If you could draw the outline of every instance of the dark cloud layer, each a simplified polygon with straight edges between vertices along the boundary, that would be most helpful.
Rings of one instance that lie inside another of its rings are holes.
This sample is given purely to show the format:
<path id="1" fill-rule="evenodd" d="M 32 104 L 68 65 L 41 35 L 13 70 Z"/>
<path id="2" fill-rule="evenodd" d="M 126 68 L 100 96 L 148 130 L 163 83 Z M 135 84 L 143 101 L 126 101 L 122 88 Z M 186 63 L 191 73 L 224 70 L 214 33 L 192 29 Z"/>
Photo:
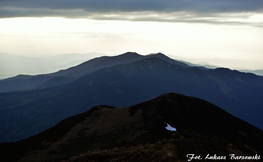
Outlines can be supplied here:
<path id="1" fill-rule="evenodd" d="M 81 17 L 97 19 L 121 19 L 137 21 L 186 21 L 205 21 L 191 18 L 195 17 L 201 18 L 204 17 L 218 17 L 218 15 L 226 14 L 245 13 L 263 13 L 263 0 L 0 0 L 0 17 L 4 18 L 7 17 L 40 17 L 55 16 L 72 18 Z M 124 17 L 127 13 L 131 15 L 135 15 L 135 18 L 130 18 Z M 189 15 L 183 20 L 181 16 L 182 14 Z M 151 17 L 149 14 L 159 14 L 160 16 Z M 105 17 L 105 15 L 119 15 L 114 17 Z M 175 17 L 175 13 L 180 16 Z M 137 16 L 138 12 L 141 16 Z M 213 22 L 217 23 L 218 21 Z"/>
<path id="2" fill-rule="evenodd" d="M 161 12 L 184 11 L 188 11 L 204 13 L 207 12 L 247 12 L 262 11 L 263 7 L 263 0 L 1 0 L 0 3 L 1 8 L 8 8 L 12 9 L 16 8 L 33 10 L 40 9 L 47 9 L 51 10 L 62 9 L 79 9 L 91 12 L 105 12 L 130 11 L 128 12 L 137 11 L 152 11 Z"/>

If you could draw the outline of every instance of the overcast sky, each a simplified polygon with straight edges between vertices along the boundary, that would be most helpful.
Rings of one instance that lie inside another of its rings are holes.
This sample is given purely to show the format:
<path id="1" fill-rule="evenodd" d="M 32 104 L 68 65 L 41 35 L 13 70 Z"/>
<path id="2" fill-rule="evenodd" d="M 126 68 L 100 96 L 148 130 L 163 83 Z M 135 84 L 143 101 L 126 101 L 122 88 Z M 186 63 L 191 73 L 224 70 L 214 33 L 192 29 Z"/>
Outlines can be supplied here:
<path id="1" fill-rule="evenodd" d="M 77 53 L 100 52 L 110 55 L 119 54 L 129 51 L 133 51 L 144 54 L 161 52 L 175 57 L 198 62 L 209 62 L 221 66 L 227 66 L 231 68 L 256 69 L 263 69 L 263 0 L 44 0 L 0 0 L 0 52 L 7 52 L 22 55 L 32 55 L 30 56 L 49 55 L 68 53 Z"/>

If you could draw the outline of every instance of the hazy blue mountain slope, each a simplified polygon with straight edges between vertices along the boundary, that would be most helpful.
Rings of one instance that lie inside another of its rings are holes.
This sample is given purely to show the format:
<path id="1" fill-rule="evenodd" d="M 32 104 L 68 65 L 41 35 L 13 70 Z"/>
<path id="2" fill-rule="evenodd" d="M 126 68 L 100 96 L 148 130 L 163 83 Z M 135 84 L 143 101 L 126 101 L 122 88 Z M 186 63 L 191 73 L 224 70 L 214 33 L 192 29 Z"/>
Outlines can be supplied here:
<path id="1" fill-rule="evenodd" d="M 49 81 L 52 77 L 45 75 L 29 76 L 31 75 L 18 75 L 18 76 L 11 78 L 5 79 L 0 81 L 0 92 L 16 91 L 23 90 L 33 89 L 38 86 L 45 83 L 45 82 Z"/>
<path id="2" fill-rule="evenodd" d="M 50 75 L 55 76 L 82 76 L 89 73 L 93 72 L 100 69 L 116 65 L 120 64 L 127 63 L 139 60 L 144 56 L 142 56 L 136 53 L 131 52 L 127 52 L 127 53 L 121 55 L 115 56 L 104 56 L 93 59 L 85 62 L 81 64 L 71 68 L 59 71 L 53 74 Z"/>
<path id="3" fill-rule="evenodd" d="M 20 90 L 36 89 L 41 88 L 46 88 L 56 86 L 70 82 L 74 81 L 80 77 L 91 73 L 98 70 L 116 65 L 122 64 L 129 63 L 147 58 L 156 57 L 164 60 L 170 63 L 184 67 L 190 67 L 184 63 L 174 60 L 160 53 L 156 54 L 152 54 L 144 56 L 133 52 L 128 52 L 121 55 L 108 57 L 109 56 L 98 57 L 82 63 L 76 66 L 53 73 L 48 74 L 36 75 L 25 77 L 21 80 L 21 75 L 3 80 L 0 80 L 0 92 L 4 92 Z M 58 58 L 70 58 L 71 55 L 67 56 L 62 56 L 54 56 L 56 61 L 59 61 Z M 35 66 L 30 68 L 36 68 Z"/>
<path id="4" fill-rule="evenodd" d="M 132 55 L 128 56 L 129 54 L 128 52 L 126 55 L 122 55 L 120 59 L 116 59 L 109 57 L 104 56 L 87 61 L 79 65 L 63 70 L 54 73 L 42 75 L 40 75 L 43 79 L 42 80 L 36 79 L 34 78 L 40 78 L 39 75 L 25 77 L 21 80 L 21 76 L 18 76 L 2 80 L 0 80 L 0 92 L 6 92 L 8 91 L 23 90 L 41 88 L 45 88 L 60 85 L 75 80 L 81 76 L 85 75 L 100 69 L 103 68 L 123 63 L 124 61 L 129 62 L 135 60 L 131 57 Z M 137 57 L 141 58 L 141 56 L 137 54 L 134 54 L 133 56 L 139 58 Z"/>
<path id="5" fill-rule="evenodd" d="M 164 93 L 170 92 L 174 92 L 196 97 L 206 100 L 221 107 L 233 115 L 238 117 L 262 129 L 263 125 L 261 118 L 263 104 L 262 100 L 263 92 L 263 78 L 252 74 L 241 73 L 227 69 L 203 70 L 196 68 L 184 68 L 157 58 L 152 57 L 132 63 L 124 64 L 103 69 L 82 77 L 72 82 L 56 87 L 39 90 L 20 92 L 4 93 L 0 93 L 0 123 L 1 141 L 18 140 L 40 132 L 55 124 L 64 118 L 86 111 L 90 107 L 101 104 L 122 107 L 139 103 L 153 98 Z"/>
<path id="6" fill-rule="evenodd" d="M 172 59 L 160 53 L 147 55 L 146 56 L 140 55 L 134 52 L 127 52 L 125 53 L 120 55 L 114 56 L 108 57 L 110 56 L 105 56 L 93 59 L 71 68 L 59 71 L 55 73 L 51 74 L 48 75 L 53 76 L 64 76 L 64 79 L 68 79 L 63 82 L 70 82 L 74 80 L 73 78 L 77 79 L 78 78 L 85 75 L 89 74 L 100 69 L 101 69 L 117 65 L 129 63 L 141 60 L 147 58 L 151 58 L 156 57 L 154 58 L 159 58 L 170 63 L 183 67 L 191 67 L 186 64 L 182 62 L 175 60 Z M 42 88 L 49 87 L 56 85 L 58 85 L 57 83 L 53 83 L 53 79 L 49 81 L 48 82 L 38 86 Z"/>

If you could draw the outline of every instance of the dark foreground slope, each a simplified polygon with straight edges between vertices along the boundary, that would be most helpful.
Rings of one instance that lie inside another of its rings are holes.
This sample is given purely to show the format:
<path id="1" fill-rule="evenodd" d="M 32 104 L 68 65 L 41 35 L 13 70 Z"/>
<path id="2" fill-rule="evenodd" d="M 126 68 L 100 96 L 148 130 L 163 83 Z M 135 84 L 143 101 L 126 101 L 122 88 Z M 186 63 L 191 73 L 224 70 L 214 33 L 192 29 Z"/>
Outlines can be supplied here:
<path id="1" fill-rule="evenodd" d="M 229 160 L 229 154 L 248 156 L 253 156 L 263 154 L 263 132 L 259 129 L 233 116 L 216 106 L 203 100 L 196 98 L 173 93 L 165 94 L 146 102 L 133 106 L 119 109 L 107 106 L 97 106 L 84 113 L 65 119 L 55 126 L 39 134 L 24 140 L 18 142 L 5 144 L 0 147 L 0 161 L 15 161 L 19 160 L 28 162 L 33 161 L 100 161 L 170 161 L 187 160 L 186 155 L 190 153 L 200 155 L 204 159 L 207 154 L 225 156 Z M 170 131 L 166 129 L 167 123 L 176 128 L 176 132 Z"/>

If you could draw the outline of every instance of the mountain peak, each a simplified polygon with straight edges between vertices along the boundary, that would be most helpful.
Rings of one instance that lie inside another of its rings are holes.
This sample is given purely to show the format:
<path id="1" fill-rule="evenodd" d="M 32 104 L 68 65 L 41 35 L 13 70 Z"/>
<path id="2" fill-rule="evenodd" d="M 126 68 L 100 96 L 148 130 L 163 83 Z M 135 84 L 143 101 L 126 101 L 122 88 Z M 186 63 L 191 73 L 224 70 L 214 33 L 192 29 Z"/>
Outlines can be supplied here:
<path id="1" fill-rule="evenodd" d="M 135 52 L 127 52 L 122 54 L 121 55 L 130 56 L 136 56 L 141 55 Z M 119 56 L 120 56 L 120 55 L 119 55 Z"/>
<path id="2" fill-rule="evenodd" d="M 166 55 L 160 52 L 156 53 L 152 53 L 148 55 L 164 55 L 164 56 Z"/>
<path id="3" fill-rule="evenodd" d="M 164 54 L 159 52 L 157 53 L 152 53 L 147 56 L 161 57 L 164 58 L 165 57 L 166 58 L 170 58 L 168 57 Z"/>
<path id="4" fill-rule="evenodd" d="M 185 68 L 189 68 L 190 66 L 183 62 L 176 60 L 172 59 L 164 54 L 159 52 L 160 53 L 153 54 L 155 53 L 147 55 L 146 57 L 155 57 L 163 60 L 172 64 L 180 66 Z"/>

